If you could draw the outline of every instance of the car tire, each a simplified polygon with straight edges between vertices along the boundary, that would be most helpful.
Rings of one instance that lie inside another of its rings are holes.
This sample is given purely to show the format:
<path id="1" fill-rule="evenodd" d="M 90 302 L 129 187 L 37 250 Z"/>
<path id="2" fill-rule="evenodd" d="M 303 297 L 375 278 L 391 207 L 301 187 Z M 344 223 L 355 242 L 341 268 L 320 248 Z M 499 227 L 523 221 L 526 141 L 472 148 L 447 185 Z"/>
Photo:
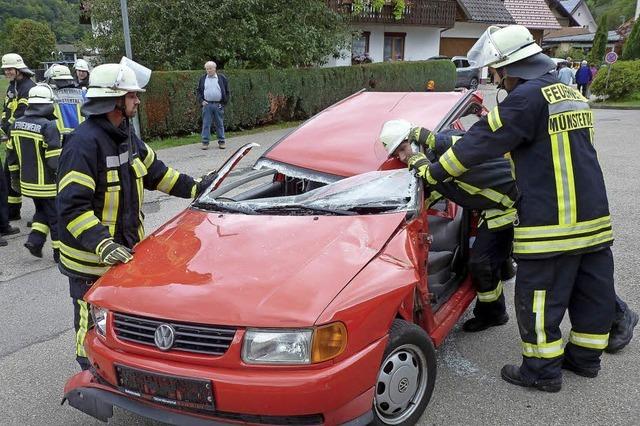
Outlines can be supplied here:
<path id="1" fill-rule="evenodd" d="M 389 334 L 389 339 L 378 374 L 374 391 L 373 412 L 374 420 L 369 424 L 382 426 L 395 425 L 415 425 L 429 403 L 434 388 L 436 377 L 436 356 L 433 344 L 427 333 L 417 325 L 401 320 L 395 319 L 392 324 Z"/>
<path id="2" fill-rule="evenodd" d="M 474 77 L 470 80 L 469 87 L 471 90 L 475 90 L 478 88 L 478 84 L 479 82 L 478 78 Z"/>

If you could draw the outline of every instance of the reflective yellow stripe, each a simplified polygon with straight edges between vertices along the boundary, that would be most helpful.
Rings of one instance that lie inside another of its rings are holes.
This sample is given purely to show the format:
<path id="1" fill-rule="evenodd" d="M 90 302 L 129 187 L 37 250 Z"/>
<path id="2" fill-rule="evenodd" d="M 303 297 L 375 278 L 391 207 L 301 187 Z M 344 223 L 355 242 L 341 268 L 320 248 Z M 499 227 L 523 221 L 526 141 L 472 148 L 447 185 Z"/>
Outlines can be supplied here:
<path id="1" fill-rule="evenodd" d="M 115 224 L 117 220 L 117 216 L 119 205 L 119 191 L 115 190 L 109 191 L 109 190 L 105 192 L 104 204 L 102 214 L 102 222 L 109 227 L 109 230 L 112 236 L 114 236 L 115 230 Z"/>
<path id="2" fill-rule="evenodd" d="M 493 108 L 493 110 L 487 115 L 489 125 L 492 131 L 495 132 L 503 126 L 500 116 L 498 106 L 497 106 Z"/>
<path id="3" fill-rule="evenodd" d="M 59 249 L 60 241 L 58 240 L 52 240 L 51 243 L 53 249 Z"/>
<path id="4" fill-rule="evenodd" d="M 72 183 L 76 183 L 84 186 L 88 188 L 93 191 L 95 191 L 95 183 L 94 179 L 90 176 L 80 172 L 75 171 L 71 171 L 64 176 L 59 182 L 59 187 L 58 189 L 60 193 L 67 185 Z"/>
<path id="5" fill-rule="evenodd" d="M 486 292 L 478 292 L 477 297 L 479 302 L 485 302 L 485 303 L 497 301 L 500 297 L 503 291 L 503 282 L 499 281 L 498 285 L 494 290 Z"/>
<path id="6" fill-rule="evenodd" d="M 155 160 L 156 156 L 155 157 L 155 153 L 145 142 L 145 145 L 147 149 L 147 154 L 144 159 L 143 162 L 144 166 L 148 169 L 149 169 Z"/>
<path id="7" fill-rule="evenodd" d="M 32 225 L 32 230 L 35 231 L 41 232 L 43 234 L 47 235 L 49 232 L 49 226 L 45 224 L 38 222 L 33 222 Z"/>
<path id="8" fill-rule="evenodd" d="M 576 111 L 572 111 L 551 115 L 549 116 L 548 127 L 548 131 L 550 135 L 580 129 L 589 128 L 593 128 L 593 114 L 591 110 L 580 110 Z"/>
<path id="9" fill-rule="evenodd" d="M 489 229 L 495 229 L 503 227 L 514 223 L 517 219 L 517 212 L 515 209 L 511 209 L 505 213 L 501 216 L 491 217 L 492 218 L 485 217 L 486 222 Z"/>
<path id="10" fill-rule="evenodd" d="M 22 202 L 22 197 L 20 196 L 8 196 L 8 203 L 11 204 L 21 204 Z"/>
<path id="11" fill-rule="evenodd" d="M 136 157 L 133 161 L 132 167 L 133 167 L 135 174 L 137 178 L 141 178 L 147 174 L 147 170 L 143 163 L 140 159 Z"/>
<path id="12" fill-rule="evenodd" d="M 119 182 L 119 176 L 117 168 L 112 170 L 107 170 L 107 174 L 106 175 L 107 179 L 107 183 L 112 183 Z"/>
<path id="13" fill-rule="evenodd" d="M 428 147 L 431 149 L 435 149 L 436 139 L 435 140 L 435 135 L 432 131 L 427 138 L 426 142 Z"/>
<path id="14" fill-rule="evenodd" d="M 494 190 L 489 188 L 481 189 L 462 181 L 456 180 L 457 185 L 462 189 L 467 192 L 473 195 L 480 195 L 496 203 L 504 206 L 509 207 L 513 206 L 514 202 L 509 197 Z"/>
<path id="15" fill-rule="evenodd" d="M 179 177 L 179 173 L 171 168 L 168 168 L 164 176 L 160 182 L 157 186 L 157 189 L 165 193 L 169 194 Z"/>
<path id="16" fill-rule="evenodd" d="M 538 345 L 546 343 L 546 337 L 544 315 L 545 304 L 546 290 L 535 290 L 533 298 L 533 311 L 535 315 L 535 331 Z"/>
<path id="17" fill-rule="evenodd" d="M 62 149 L 60 148 L 56 149 L 54 149 L 45 151 L 45 158 L 49 158 L 53 157 L 58 156 L 61 154 Z"/>
<path id="18" fill-rule="evenodd" d="M 55 198 L 57 194 L 57 192 L 55 188 L 51 189 L 43 189 L 45 190 L 39 189 L 37 190 L 22 188 L 22 194 L 29 197 L 38 198 Z"/>
<path id="19" fill-rule="evenodd" d="M 195 184 L 192 186 L 191 193 L 191 198 L 195 198 L 195 197 L 197 193 L 197 184 Z"/>
<path id="20" fill-rule="evenodd" d="M 67 257 L 61 252 L 60 260 L 63 265 L 70 270 L 90 275 L 100 276 L 104 274 L 108 270 L 109 266 L 90 266 L 86 265 L 76 262 L 71 259 Z"/>
<path id="21" fill-rule="evenodd" d="M 53 184 L 36 184 L 28 182 L 21 182 L 21 186 L 24 188 L 33 189 L 54 189 L 56 188 L 56 184 L 52 183 Z"/>
<path id="22" fill-rule="evenodd" d="M 20 170 L 20 166 L 17 164 L 13 165 L 9 165 L 8 167 L 8 170 L 13 172 L 18 171 Z"/>
<path id="23" fill-rule="evenodd" d="M 99 224 L 100 222 L 96 216 L 95 216 L 91 210 L 80 215 L 69 223 L 67 226 L 67 228 L 72 235 L 77 238 L 85 231 L 90 228 Z"/>
<path id="24" fill-rule="evenodd" d="M 447 172 L 451 176 L 455 177 L 459 176 L 469 170 L 463 166 L 457 158 L 455 154 L 451 148 L 450 148 L 440 157 L 439 161 L 442 166 Z"/>
<path id="25" fill-rule="evenodd" d="M 432 177 L 430 173 L 429 167 L 428 165 L 424 165 L 420 167 L 419 167 L 417 175 L 426 180 L 429 184 L 434 185 L 438 182 Z"/>
<path id="26" fill-rule="evenodd" d="M 564 351 L 562 346 L 563 342 L 561 338 L 558 340 L 553 342 L 542 344 L 533 344 L 522 341 L 523 355 L 527 357 L 544 358 L 546 359 L 551 358 L 555 358 L 563 355 Z"/>
<path id="27" fill-rule="evenodd" d="M 78 329 L 76 333 L 76 355 L 79 356 L 86 357 L 86 353 L 84 347 L 84 342 L 89 325 L 89 312 L 88 305 L 85 301 L 81 300 L 76 300 L 80 308 L 79 317 L 79 325 Z"/>
<path id="28" fill-rule="evenodd" d="M 609 333 L 603 334 L 596 334 L 578 333 L 572 330 L 571 329 L 569 341 L 575 345 L 587 348 L 594 349 L 602 350 L 606 348 L 608 344 Z"/>
<path id="29" fill-rule="evenodd" d="M 568 100 L 575 100 L 584 102 L 588 102 L 587 101 L 578 90 L 570 87 L 561 83 L 558 83 L 541 88 L 542 93 L 544 97 L 548 103 L 553 104 L 563 101 Z"/>
<path id="30" fill-rule="evenodd" d="M 514 240 L 513 248 L 514 253 L 521 254 L 551 253 L 565 251 L 577 250 L 591 247 L 608 242 L 613 241 L 613 234 L 612 230 L 607 230 L 594 235 L 582 237 L 559 240 L 545 241 L 522 241 Z"/>
<path id="31" fill-rule="evenodd" d="M 76 249 L 72 247 L 65 244 L 64 242 L 60 241 L 59 246 L 60 249 L 63 254 L 70 258 L 97 265 L 101 265 L 101 262 L 99 256 L 91 252 Z"/>
<path id="32" fill-rule="evenodd" d="M 577 222 L 577 216 L 575 186 L 570 146 L 570 140 L 567 132 L 551 135 L 552 153 L 557 196 L 559 224 L 568 224 Z"/>
<path id="33" fill-rule="evenodd" d="M 515 230 L 515 239 L 534 238 L 547 238 L 574 235 L 577 234 L 591 233 L 598 230 L 611 227 L 611 219 L 609 215 L 592 220 L 564 225 L 552 225 L 528 227 L 517 227 Z"/>

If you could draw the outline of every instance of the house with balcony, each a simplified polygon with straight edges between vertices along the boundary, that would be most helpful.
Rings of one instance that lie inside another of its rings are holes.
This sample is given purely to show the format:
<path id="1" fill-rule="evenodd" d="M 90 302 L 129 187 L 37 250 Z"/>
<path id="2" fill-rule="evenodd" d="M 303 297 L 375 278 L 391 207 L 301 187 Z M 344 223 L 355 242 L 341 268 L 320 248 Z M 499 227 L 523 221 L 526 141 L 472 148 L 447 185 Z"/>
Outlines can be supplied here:
<path id="1" fill-rule="evenodd" d="M 380 11 L 376 11 L 370 4 L 364 3 L 361 13 L 355 13 L 354 5 L 352 0 L 327 0 L 328 6 L 334 10 L 344 14 L 348 17 L 354 31 L 350 50 L 344 51 L 341 58 L 330 58 L 326 66 L 338 66 L 351 65 L 353 58 L 362 57 L 366 54 L 372 62 L 397 61 L 403 60 L 410 61 L 423 60 L 440 54 L 440 36 L 442 31 L 454 27 L 455 23 L 457 2 L 453 0 L 405 0 L 405 9 L 399 18 L 393 15 L 394 1 L 387 1 Z"/>

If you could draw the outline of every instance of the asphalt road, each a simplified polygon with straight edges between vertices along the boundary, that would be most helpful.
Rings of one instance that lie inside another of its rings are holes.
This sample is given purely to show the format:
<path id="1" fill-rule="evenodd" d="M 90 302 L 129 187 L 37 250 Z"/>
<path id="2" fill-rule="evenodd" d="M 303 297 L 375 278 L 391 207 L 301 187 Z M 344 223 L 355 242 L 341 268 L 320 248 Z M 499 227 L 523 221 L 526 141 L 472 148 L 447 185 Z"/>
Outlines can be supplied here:
<path id="1" fill-rule="evenodd" d="M 511 320 L 507 325 L 475 335 L 467 334 L 456 329 L 438 350 L 438 375 L 434 396 L 419 424 L 637 424 L 640 417 L 640 369 L 640 344 L 637 340 L 619 354 L 604 356 L 602 373 L 595 379 L 587 379 L 566 373 L 563 390 L 557 394 L 545 394 L 508 385 L 499 378 L 499 371 L 503 364 L 520 362 L 519 339 L 515 320 Z M 9 237 L 9 246 L 0 248 L 0 425 L 84 425 L 101 423 L 67 406 L 60 406 L 64 381 L 78 370 L 73 355 L 72 309 L 66 280 L 54 266 L 48 247 L 43 260 L 32 258 L 22 246 L 26 236 L 26 219 L 33 214 L 33 204 L 27 200 L 23 209 L 23 219 L 18 223 L 23 233 Z M 639 277 L 637 266 L 640 262 L 637 239 L 640 232 L 637 209 L 640 192 L 636 161 L 640 160 L 638 137 L 640 130 L 640 111 L 596 110 L 596 144 L 607 183 L 616 240 L 614 250 L 616 265 L 615 277 L 618 292 L 633 308 L 640 309 L 640 297 L 634 288 Z M 247 142 L 259 142 L 263 147 L 254 150 L 244 164 L 249 164 L 288 130 L 280 130 L 228 140 L 229 149 L 202 151 L 195 145 L 160 151 L 159 157 L 179 170 L 197 176 L 221 164 L 234 147 Z M 148 192 L 144 206 L 148 231 L 153 230 L 188 205 L 188 201 Z M 116 425 L 155 424 L 117 409 L 110 423 Z M 493 103 L 495 92 L 487 92 L 488 105 Z M 507 292 L 508 300 L 512 301 L 513 285 L 508 285 Z"/>

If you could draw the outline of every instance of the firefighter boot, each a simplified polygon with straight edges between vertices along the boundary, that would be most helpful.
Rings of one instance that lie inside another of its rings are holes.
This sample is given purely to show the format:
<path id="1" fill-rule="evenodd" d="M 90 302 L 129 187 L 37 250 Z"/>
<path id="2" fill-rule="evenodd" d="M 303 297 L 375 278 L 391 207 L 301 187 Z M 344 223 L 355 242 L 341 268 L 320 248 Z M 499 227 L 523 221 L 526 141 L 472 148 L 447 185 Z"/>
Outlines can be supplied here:
<path id="1" fill-rule="evenodd" d="M 34 244 L 31 242 L 27 241 L 24 245 L 29 251 L 32 255 L 36 257 L 41 258 L 43 257 L 42 248 L 42 246 L 39 247 Z"/>
<path id="2" fill-rule="evenodd" d="M 498 326 L 506 324 L 509 319 L 508 314 L 504 313 L 502 315 L 495 317 L 474 317 L 466 321 L 465 322 L 462 327 L 464 331 L 469 332 L 477 332 L 482 331 L 494 326 Z"/>
<path id="3" fill-rule="evenodd" d="M 13 235 L 18 233 L 20 232 L 19 228 L 11 226 L 12 225 L 8 225 L 4 228 L 0 229 L 0 235 L 3 236 Z"/>
<path id="4" fill-rule="evenodd" d="M 638 324 L 639 318 L 638 314 L 628 307 L 627 307 L 622 317 L 618 320 L 614 321 L 610 333 L 608 345 L 605 349 L 605 352 L 610 353 L 616 353 L 627 345 L 632 340 L 634 327 Z"/>
<path id="5" fill-rule="evenodd" d="M 529 382 L 522 377 L 520 367 L 513 365 L 504 365 L 501 371 L 501 375 L 502 379 L 509 383 L 523 387 L 531 387 L 546 392 L 557 392 L 561 390 L 562 384 L 562 377 L 561 375 L 556 378 L 550 379 L 542 379 Z"/>
<path id="6" fill-rule="evenodd" d="M 1 237 L 3 236 L 0 236 L 0 237 L 0 247 L 7 246 L 8 244 L 7 240 Z"/>

